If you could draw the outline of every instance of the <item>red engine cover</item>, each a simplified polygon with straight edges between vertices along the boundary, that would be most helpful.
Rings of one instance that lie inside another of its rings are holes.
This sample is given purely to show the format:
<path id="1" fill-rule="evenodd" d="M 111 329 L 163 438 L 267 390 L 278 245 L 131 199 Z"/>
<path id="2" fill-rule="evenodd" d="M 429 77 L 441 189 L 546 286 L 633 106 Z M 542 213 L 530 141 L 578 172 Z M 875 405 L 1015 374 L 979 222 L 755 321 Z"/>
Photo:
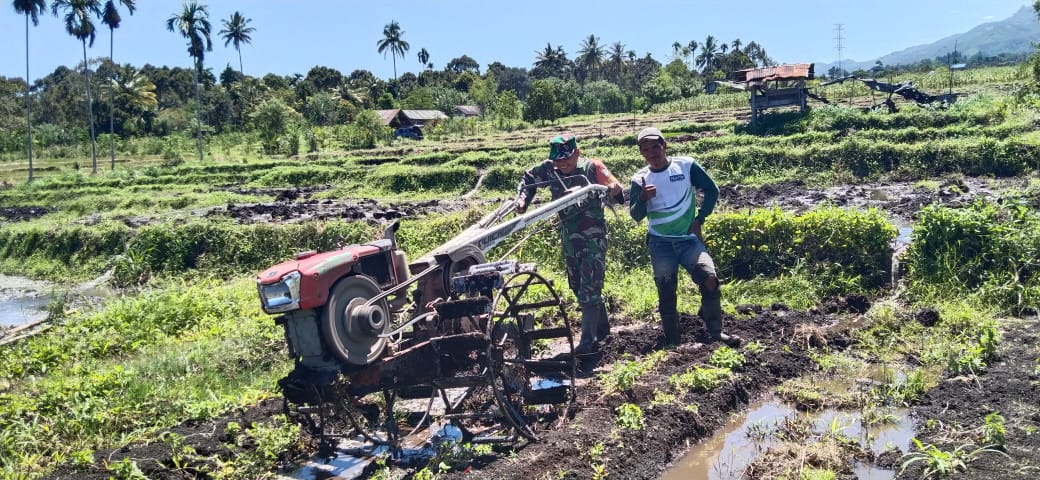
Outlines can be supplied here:
<path id="1" fill-rule="evenodd" d="M 303 259 L 287 261 L 271 267 L 258 275 L 259 284 L 266 285 L 276 283 L 285 275 L 297 270 L 301 273 L 300 287 L 300 309 L 307 309 L 319 307 L 325 304 L 332 285 L 344 275 L 350 272 L 359 259 L 366 256 L 380 253 L 380 249 L 376 246 L 355 244 L 336 250 L 316 254 Z"/>

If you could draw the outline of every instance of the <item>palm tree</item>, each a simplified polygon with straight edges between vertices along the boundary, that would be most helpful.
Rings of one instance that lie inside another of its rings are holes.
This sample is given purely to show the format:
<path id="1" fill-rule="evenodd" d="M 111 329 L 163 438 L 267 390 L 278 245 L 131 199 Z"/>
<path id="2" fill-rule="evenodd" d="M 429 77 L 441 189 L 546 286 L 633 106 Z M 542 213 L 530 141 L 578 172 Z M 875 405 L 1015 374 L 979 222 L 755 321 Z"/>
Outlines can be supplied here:
<path id="1" fill-rule="evenodd" d="M 111 84 L 115 89 L 120 98 L 121 102 L 137 110 L 145 110 L 157 108 L 158 104 L 155 84 L 133 66 L 128 65 L 119 69 L 120 73 L 111 80 Z"/>
<path id="2" fill-rule="evenodd" d="M 404 33 L 396 21 L 392 21 L 384 26 L 383 35 L 385 37 L 377 42 L 378 53 L 383 53 L 385 58 L 385 53 L 389 48 L 393 61 L 395 84 L 397 80 L 396 61 L 396 56 L 400 55 L 403 59 L 405 53 L 409 50 L 410 45 L 401 38 Z"/>
<path id="3" fill-rule="evenodd" d="M 205 51 L 212 51 L 212 42 L 210 38 L 211 25 L 208 19 L 208 8 L 204 5 L 200 5 L 193 0 L 184 4 L 180 14 L 174 14 L 166 21 L 168 31 L 179 33 L 189 41 L 188 50 L 189 55 L 194 59 L 195 66 L 194 71 L 194 78 L 196 102 L 196 132 L 199 162 L 202 160 L 201 117 L 200 111 L 201 107 L 198 78 L 203 66 Z"/>
<path id="4" fill-rule="evenodd" d="M 29 73 L 29 23 L 31 19 L 33 26 L 38 26 L 39 22 L 39 15 L 46 10 L 45 0 L 14 0 L 13 5 L 17 13 L 26 15 L 26 97 L 27 144 L 29 173 L 29 183 L 33 180 L 32 132 L 31 125 L 31 100 L 30 89 L 31 83 Z"/>
<path id="5" fill-rule="evenodd" d="M 418 59 L 420 62 L 424 67 L 428 64 L 430 55 L 429 55 L 428 51 L 424 48 L 422 48 L 418 53 Z"/>
<path id="6" fill-rule="evenodd" d="M 616 42 L 611 45 L 609 52 L 608 62 L 613 78 L 614 83 L 619 86 L 623 86 L 624 71 L 625 63 L 625 46 L 620 42 Z"/>
<path id="7" fill-rule="evenodd" d="M 591 80 L 596 81 L 598 73 L 602 65 L 604 54 L 604 50 L 599 44 L 599 38 L 594 35 L 590 34 L 587 39 L 583 40 L 582 47 L 579 51 L 579 57 L 576 59 L 582 70 L 587 73 Z"/>
<path id="8" fill-rule="evenodd" d="M 698 47 L 700 46 L 696 40 L 690 40 L 686 47 L 684 53 L 688 56 L 693 57 Z"/>
<path id="9" fill-rule="evenodd" d="M 741 51 L 741 47 L 744 43 L 739 39 L 741 38 L 736 38 L 731 42 L 732 50 L 735 52 L 739 52 Z"/>
<path id="10" fill-rule="evenodd" d="M 536 68 L 541 68 L 547 70 L 551 70 L 556 64 L 556 50 L 552 49 L 551 43 L 548 42 L 543 52 L 536 52 L 537 56 L 533 66 Z"/>
<path id="11" fill-rule="evenodd" d="M 94 123 L 90 90 L 88 65 L 86 51 L 88 38 L 91 47 L 93 45 L 96 35 L 96 28 L 92 20 L 92 16 L 100 17 L 102 13 L 99 0 L 55 0 L 52 4 L 52 12 L 56 17 L 64 10 L 64 19 L 67 32 L 81 41 L 83 54 L 83 69 L 85 84 L 88 118 L 90 126 L 90 138 L 92 158 L 92 173 L 97 174 L 97 164 Z"/>
<path id="12" fill-rule="evenodd" d="M 225 47 L 232 42 L 238 54 L 240 65 L 240 73 L 243 79 L 245 78 L 242 63 L 242 59 L 240 49 L 240 44 L 251 44 L 251 39 L 250 34 L 254 32 L 255 28 L 247 26 L 252 20 L 243 16 L 236 10 L 229 19 L 223 21 L 223 28 L 219 33 L 225 41 Z"/>
<path id="13" fill-rule="evenodd" d="M 102 17 L 102 22 L 110 28 L 110 54 L 109 59 L 110 67 L 114 68 L 115 66 L 113 59 L 114 47 L 114 29 L 118 28 L 121 22 L 121 18 L 115 4 L 115 0 L 108 0 L 105 5 Z M 115 149 L 114 146 L 114 122 L 113 99 L 113 91 L 111 82 L 109 82 L 109 98 L 110 136 L 111 170 L 114 170 Z M 130 14 L 132 15 L 135 9 L 135 0 L 117 0 L 126 7 Z"/>
<path id="14" fill-rule="evenodd" d="M 566 69 L 569 62 L 567 58 L 566 53 L 561 44 L 554 49 L 547 43 L 545 50 L 541 52 L 536 52 L 537 56 L 533 67 L 544 71 L 550 76 L 562 78 L 566 75 Z"/>
<path id="15" fill-rule="evenodd" d="M 715 65 L 717 62 L 717 54 L 718 46 L 716 43 L 715 39 L 712 35 L 708 35 L 701 47 L 701 52 L 696 58 L 696 65 L 702 67 L 706 77 L 711 75 L 707 75 L 714 70 Z"/>

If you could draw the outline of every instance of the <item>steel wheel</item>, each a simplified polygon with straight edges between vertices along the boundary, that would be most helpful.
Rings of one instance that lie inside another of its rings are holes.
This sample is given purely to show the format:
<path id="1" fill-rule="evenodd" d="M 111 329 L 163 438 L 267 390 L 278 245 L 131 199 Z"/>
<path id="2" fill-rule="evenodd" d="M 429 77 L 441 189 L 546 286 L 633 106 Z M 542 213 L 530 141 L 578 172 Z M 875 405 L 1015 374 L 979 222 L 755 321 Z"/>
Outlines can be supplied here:
<path id="1" fill-rule="evenodd" d="M 531 440 L 538 439 L 526 418 L 524 408 L 533 405 L 571 405 L 575 399 L 574 384 L 576 368 L 570 324 L 561 300 L 550 282 L 534 271 L 522 271 L 507 278 L 496 294 L 493 304 L 493 320 L 489 325 L 489 335 L 492 341 L 488 351 L 489 365 L 488 372 L 490 385 L 506 420 L 515 428 L 517 433 Z"/>

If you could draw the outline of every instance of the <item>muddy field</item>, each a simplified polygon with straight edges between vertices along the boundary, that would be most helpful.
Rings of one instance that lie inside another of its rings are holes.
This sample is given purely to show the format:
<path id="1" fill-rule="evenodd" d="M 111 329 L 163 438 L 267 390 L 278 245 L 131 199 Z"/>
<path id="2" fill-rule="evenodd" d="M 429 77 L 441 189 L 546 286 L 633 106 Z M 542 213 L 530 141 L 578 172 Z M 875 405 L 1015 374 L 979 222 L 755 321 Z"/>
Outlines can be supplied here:
<path id="1" fill-rule="evenodd" d="M 797 182 L 788 182 L 759 186 L 732 184 L 720 185 L 720 208 L 737 211 L 745 209 L 777 206 L 786 211 L 802 213 L 822 204 L 861 209 L 876 208 L 887 212 L 892 221 L 900 225 L 913 224 L 915 214 L 927 205 L 937 204 L 953 208 L 968 206 L 975 201 L 1000 201 L 1006 197 L 1007 192 L 1024 189 L 1026 181 L 1019 179 L 984 179 L 968 177 L 941 180 L 937 188 L 929 188 L 910 182 L 893 181 L 874 184 L 842 185 L 820 189 L 809 187 Z M 198 211 L 194 214 L 209 217 L 228 217 L 243 224 L 271 222 L 290 223 L 314 220 L 340 219 L 349 220 L 385 220 L 459 211 L 473 206 L 496 204 L 498 200 L 478 200 L 464 198 L 385 204 L 372 200 L 348 201 L 310 199 L 316 189 L 283 189 L 267 189 L 263 192 L 277 197 L 276 202 L 228 205 Z M 1040 207 L 1040 197 L 1029 200 Z"/>
<path id="2" fill-rule="evenodd" d="M 833 298 L 810 311 L 792 311 L 782 305 L 738 307 L 739 315 L 725 318 L 732 331 L 765 347 L 760 353 L 744 352 L 747 361 L 728 382 L 708 393 L 693 393 L 683 401 L 697 405 L 696 413 L 673 403 L 649 407 L 644 411 L 645 428 L 637 431 L 617 428 L 615 409 L 626 401 L 650 406 L 656 390 L 668 390 L 668 376 L 685 372 L 693 365 L 705 365 L 718 344 L 706 344 L 707 334 L 698 317 L 683 316 L 683 344 L 667 350 L 666 359 L 651 372 L 640 377 L 630 396 L 604 391 L 595 377 L 608 371 L 615 361 L 644 356 L 661 348 L 662 332 L 655 326 L 613 317 L 614 332 L 583 373 L 573 414 L 560 425 L 536 425 L 540 441 L 521 445 L 517 449 L 476 458 L 458 473 L 441 474 L 437 478 L 594 478 L 593 463 L 602 464 L 611 479 L 656 479 L 694 444 L 709 437 L 730 419 L 784 380 L 812 373 L 816 368 L 808 353 L 810 347 L 841 351 L 853 345 L 853 338 L 841 326 L 870 306 L 866 297 Z M 951 450 L 975 437 L 959 426 L 978 423 L 978 417 L 997 410 L 1008 418 L 1007 458 L 995 454 L 979 455 L 964 478 L 1010 479 L 1035 478 L 1040 472 L 1040 419 L 1038 379 L 1033 369 L 1038 345 L 1037 319 L 1014 321 L 1006 335 L 998 364 L 980 374 L 977 381 L 949 377 L 913 407 L 914 419 L 937 418 L 939 426 L 921 433 L 922 440 Z M 149 478 L 205 478 L 222 460 L 243 454 L 250 445 L 237 445 L 224 433 L 230 421 L 243 425 L 266 420 L 282 412 L 282 400 L 276 397 L 243 411 L 236 411 L 214 421 L 188 423 L 169 430 L 183 437 L 183 445 L 192 447 L 199 456 L 186 468 L 177 468 L 168 443 L 137 444 L 111 451 L 99 451 L 94 467 L 75 470 L 64 469 L 47 478 L 57 479 L 108 479 L 110 474 L 101 465 L 128 458 L 134 460 Z M 292 473 L 297 463 L 317 453 L 318 441 L 310 437 L 305 444 L 281 457 L 282 474 Z M 856 459 L 861 463 L 898 471 L 903 451 Z M 594 463 L 588 452 L 597 443 L 606 446 L 606 453 Z M 912 467 L 897 478 L 920 478 L 922 469 Z M 842 478 L 853 478 L 851 456 Z M 921 321 L 929 315 L 918 315 L 905 321 Z"/>
<path id="3" fill-rule="evenodd" d="M 610 479 L 656 479 L 695 443 L 710 437 L 731 418 L 785 380 L 812 373 L 817 369 L 808 352 L 814 347 L 841 351 L 854 345 L 854 337 L 837 326 L 865 312 L 872 300 L 861 296 L 831 299 L 809 311 L 792 311 L 783 305 L 739 307 L 737 316 L 726 316 L 727 329 L 763 346 L 761 353 L 744 352 L 747 362 L 728 383 L 707 393 L 694 394 L 686 403 L 698 405 L 695 412 L 672 403 L 650 406 L 656 390 L 667 390 L 669 375 L 686 372 L 692 365 L 706 365 L 717 344 L 705 344 L 707 334 L 698 316 L 683 317 L 683 340 L 653 372 L 640 378 L 631 397 L 604 391 L 598 377 L 620 359 L 641 358 L 661 348 L 662 335 L 657 323 L 611 316 L 615 331 L 583 376 L 575 408 L 562 425 L 538 425 L 539 441 L 474 459 L 465 469 L 456 469 L 437 478 L 593 478 L 595 464 L 602 464 Z M 948 378 L 911 408 L 923 442 L 951 450 L 976 438 L 963 425 L 975 425 L 989 412 L 999 411 L 1008 421 L 1007 458 L 997 454 L 979 454 L 963 478 L 1040 478 L 1040 392 L 1035 361 L 1040 350 L 1040 318 L 1011 320 L 1000 351 L 1000 362 L 980 373 L 977 379 Z M 753 187 L 737 185 L 721 185 L 721 208 L 735 210 L 776 205 L 787 211 L 803 211 L 823 203 L 860 208 L 875 207 L 886 211 L 896 224 L 911 225 L 918 210 L 933 202 L 957 208 L 977 200 L 1002 201 L 1008 191 L 1023 189 L 1024 181 L 960 178 L 941 179 L 938 188 L 927 188 L 907 181 L 814 189 L 795 182 Z M 186 467 L 173 457 L 168 443 L 134 444 L 115 450 L 96 452 L 94 466 L 60 470 L 47 478 L 62 479 L 107 479 L 112 474 L 102 466 L 128 458 L 134 460 L 149 478 L 206 478 L 224 460 L 245 454 L 251 445 L 237 445 L 223 433 L 230 422 L 246 425 L 267 420 L 282 412 L 282 398 L 273 398 L 253 407 L 212 421 L 188 423 L 169 430 L 184 437 L 182 444 L 196 449 L 195 463 Z M 461 210 L 474 204 L 466 199 L 387 204 L 370 201 L 315 200 L 310 197 L 321 189 L 287 189 L 247 192 L 274 196 L 275 202 L 231 205 L 193 212 L 204 217 L 228 217 L 239 223 L 275 222 L 286 223 L 332 218 L 377 221 Z M 645 428 L 637 431 L 617 428 L 615 409 L 626 401 L 645 406 Z M 318 451 L 318 440 L 308 437 L 303 445 L 278 459 L 285 475 Z M 856 459 L 861 463 L 898 471 L 904 451 Z M 606 447 L 606 454 L 594 462 L 588 452 L 598 443 Z M 897 478 L 920 478 L 923 466 L 917 464 Z M 854 478 L 850 456 L 848 468 L 840 478 Z M 415 470 L 396 472 L 408 476 Z M 924 419 L 936 419 L 925 427 Z"/>

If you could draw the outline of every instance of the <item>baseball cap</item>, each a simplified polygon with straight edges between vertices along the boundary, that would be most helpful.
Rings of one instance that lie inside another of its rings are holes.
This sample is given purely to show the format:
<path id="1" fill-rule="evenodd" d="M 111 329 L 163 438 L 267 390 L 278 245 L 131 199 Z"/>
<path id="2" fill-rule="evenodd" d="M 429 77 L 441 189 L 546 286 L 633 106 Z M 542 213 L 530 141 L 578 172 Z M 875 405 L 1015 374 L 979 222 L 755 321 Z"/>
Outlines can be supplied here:
<path id="1" fill-rule="evenodd" d="M 663 135 L 660 130 L 654 127 L 647 127 L 640 131 L 637 136 L 637 144 L 641 143 L 645 140 L 662 140 L 664 139 Z"/>
<path id="2" fill-rule="evenodd" d="M 556 160 L 570 157 L 574 153 L 577 148 L 576 141 L 576 137 L 572 134 L 568 132 L 555 136 L 550 142 L 550 150 L 548 158 L 550 160 Z"/>

